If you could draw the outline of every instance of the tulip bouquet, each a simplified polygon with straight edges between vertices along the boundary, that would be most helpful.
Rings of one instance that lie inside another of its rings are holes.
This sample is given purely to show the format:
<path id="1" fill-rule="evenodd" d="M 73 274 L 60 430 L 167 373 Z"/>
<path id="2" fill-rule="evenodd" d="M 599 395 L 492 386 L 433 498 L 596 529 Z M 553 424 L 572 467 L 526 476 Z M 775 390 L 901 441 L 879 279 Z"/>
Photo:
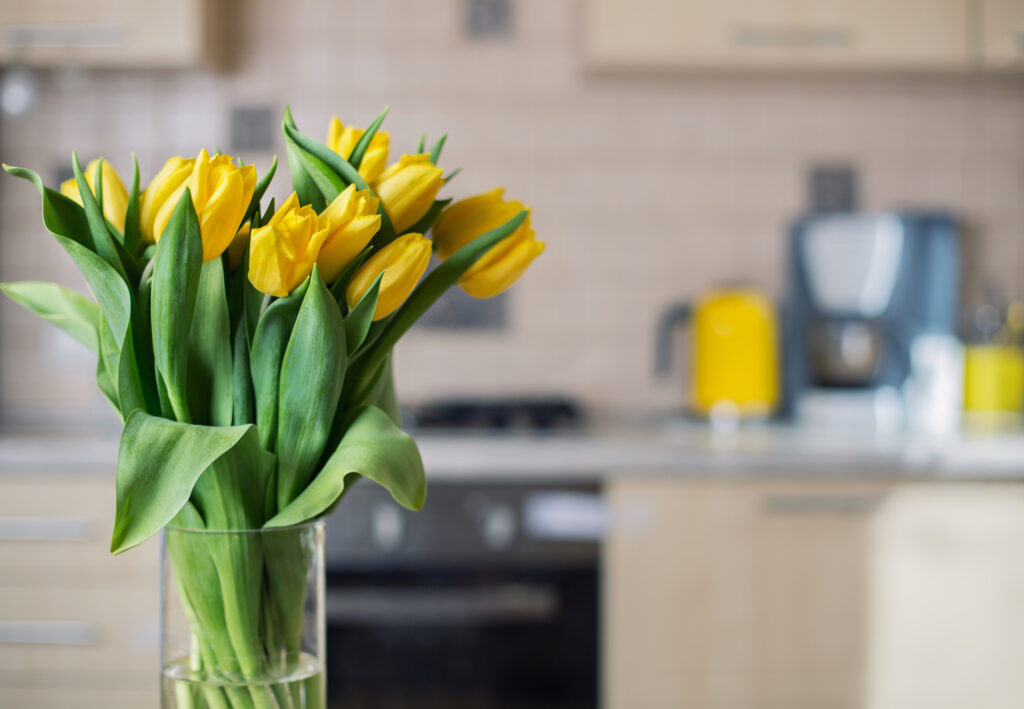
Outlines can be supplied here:
<path id="1" fill-rule="evenodd" d="M 534 238 L 528 209 L 494 191 L 455 203 L 437 196 L 451 179 L 437 165 L 446 138 L 388 165 L 389 136 L 379 130 L 387 110 L 363 131 L 332 121 L 324 144 L 301 133 L 287 110 L 282 125 L 294 192 L 278 206 L 261 204 L 277 164 L 264 175 L 224 154 L 169 159 L 143 191 L 136 162 L 128 189 L 110 164 L 99 159 L 83 170 L 73 154 L 74 178 L 54 191 L 33 171 L 4 165 L 5 171 L 33 182 L 42 196 L 44 224 L 82 272 L 94 299 L 51 283 L 19 282 L 2 285 L 7 295 L 80 341 L 97 355 L 96 382 L 124 420 L 116 470 L 116 507 L 111 550 L 120 554 L 163 529 L 238 530 L 289 528 L 330 512 L 357 478 L 367 478 L 385 487 L 399 504 L 417 510 L 425 501 L 425 474 L 415 442 L 400 429 L 390 361 L 394 345 L 445 290 L 457 284 L 474 297 L 489 297 L 509 287 L 545 247 Z M 177 706 L 221 708 L 323 706 L 265 681 L 274 668 L 297 661 L 305 574 L 298 548 L 269 548 L 243 536 L 215 545 L 197 535 L 168 544 L 180 595 L 194 635 L 188 663 L 193 675 L 220 682 L 177 688 Z M 426 274 L 433 253 L 440 263 Z"/>

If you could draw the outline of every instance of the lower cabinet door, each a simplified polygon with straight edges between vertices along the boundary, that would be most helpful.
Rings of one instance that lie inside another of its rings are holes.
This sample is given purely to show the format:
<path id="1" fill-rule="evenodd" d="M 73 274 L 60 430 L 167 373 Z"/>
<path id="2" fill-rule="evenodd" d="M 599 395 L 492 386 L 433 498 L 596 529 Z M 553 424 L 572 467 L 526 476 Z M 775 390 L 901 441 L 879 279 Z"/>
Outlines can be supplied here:
<path id="1" fill-rule="evenodd" d="M 969 706 L 1004 709 L 1024 707 L 1024 496 L 1024 486 L 1009 483 L 865 482 L 832 474 L 815 480 L 718 481 L 707 479 L 617 479 L 607 486 L 609 518 L 603 561 L 603 707 L 610 709 L 951 709 Z"/>

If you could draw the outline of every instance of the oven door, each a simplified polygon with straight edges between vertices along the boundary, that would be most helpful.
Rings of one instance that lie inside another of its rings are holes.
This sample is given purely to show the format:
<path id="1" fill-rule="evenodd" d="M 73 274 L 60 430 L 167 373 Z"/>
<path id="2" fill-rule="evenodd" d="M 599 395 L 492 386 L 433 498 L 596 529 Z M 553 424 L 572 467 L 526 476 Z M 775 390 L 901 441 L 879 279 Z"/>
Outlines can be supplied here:
<path id="1" fill-rule="evenodd" d="M 493 488 L 469 491 L 438 485 L 431 488 L 431 502 L 419 514 L 396 510 L 382 515 L 386 499 L 347 500 L 350 506 L 332 530 L 328 519 L 328 556 L 336 560 L 328 564 L 326 604 L 328 693 L 331 709 L 591 709 L 598 704 L 598 544 L 530 539 L 521 526 L 502 548 L 473 549 L 481 508 L 512 510 L 512 520 L 523 520 L 523 503 L 538 491 Z M 387 547 L 365 554 L 375 535 L 383 539 Z M 415 545 L 415 556 L 402 551 Z M 376 494 L 369 485 L 359 492 Z M 474 522 L 461 527 L 460 517 Z"/>

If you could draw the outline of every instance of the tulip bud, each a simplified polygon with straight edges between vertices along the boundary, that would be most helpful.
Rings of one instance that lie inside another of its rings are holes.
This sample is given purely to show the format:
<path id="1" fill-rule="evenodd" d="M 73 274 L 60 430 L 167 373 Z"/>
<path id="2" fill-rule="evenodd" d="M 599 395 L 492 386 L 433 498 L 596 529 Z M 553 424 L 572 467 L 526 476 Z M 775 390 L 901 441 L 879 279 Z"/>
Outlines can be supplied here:
<path id="1" fill-rule="evenodd" d="M 379 230 L 381 218 L 377 212 L 379 200 L 367 190 L 357 191 L 354 184 L 344 189 L 319 216 L 320 223 L 328 228 L 328 233 L 317 259 L 320 273 L 325 283 L 332 283 L 347 265 L 357 256 Z"/>
<path id="2" fill-rule="evenodd" d="M 253 286 L 263 293 L 279 297 L 285 297 L 309 276 L 328 231 L 325 224 L 322 228 L 314 209 L 308 205 L 299 206 L 297 195 L 293 193 L 275 213 L 267 225 L 256 229 L 251 233 L 248 277 Z"/>
<path id="3" fill-rule="evenodd" d="M 126 214 L 129 197 L 123 183 L 116 171 L 110 163 L 104 160 L 101 169 L 101 177 L 103 200 L 103 210 L 105 218 L 120 231 L 124 232 Z M 62 194 L 78 203 L 82 204 L 81 194 L 76 180 L 72 178 L 61 184 L 60 190 Z M 99 161 L 93 159 L 87 166 L 84 172 L 85 179 L 92 192 L 96 194 L 96 187 L 94 183 L 96 167 Z"/>
<path id="4" fill-rule="evenodd" d="M 179 189 L 191 175 L 195 162 L 194 158 L 184 159 L 180 157 L 172 157 L 166 161 L 164 165 L 142 193 L 140 199 L 140 230 L 144 238 L 150 243 L 156 243 L 156 237 L 155 226 L 158 212 L 167 202 L 175 206 L 181 194 Z M 166 218 L 161 224 L 166 225 Z M 171 200 L 176 194 L 177 198 Z"/>
<path id="5" fill-rule="evenodd" d="M 389 135 L 385 132 L 377 131 L 371 139 L 360 164 L 358 172 L 368 184 L 377 179 L 386 166 L 389 149 Z M 338 117 L 334 117 L 329 126 L 326 144 L 329 148 L 348 160 L 359 139 L 363 136 L 365 130 L 343 125 Z"/>
<path id="6" fill-rule="evenodd" d="M 532 261 L 544 251 L 546 244 L 536 240 L 534 231 L 530 226 L 530 220 L 528 216 L 519 229 L 483 254 L 459 280 L 459 284 L 468 295 L 478 298 L 487 298 L 497 295 L 511 286 L 526 270 Z"/>
<path id="7" fill-rule="evenodd" d="M 380 274 L 384 273 L 379 289 L 377 305 L 372 320 L 380 320 L 393 312 L 406 300 L 427 268 L 431 253 L 431 242 L 420 234 L 410 233 L 399 237 L 376 253 L 356 271 L 346 290 L 346 298 L 350 307 L 354 307 Z"/>
<path id="8" fill-rule="evenodd" d="M 236 167 L 231 157 L 223 154 L 211 157 L 204 148 L 196 158 L 188 178 L 157 207 L 153 227 L 154 237 L 158 241 L 184 189 L 188 187 L 199 220 L 203 245 L 203 263 L 207 263 L 222 254 L 234 238 L 252 198 L 257 180 L 255 168 L 251 165 Z"/>
<path id="9" fill-rule="evenodd" d="M 503 201 L 504 188 L 497 188 L 486 193 L 455 202 L 442 211 L 432 228 L 432 234 L 436 252 L 442 259 L 446 259 L 460 249 L 481 235 L 504 224 L 525 208 L 520 201 Z"/>
<path id="10" fill-rule="evenodd" d="M 372 186 L 374 191 L 380 199 L 398 235 L 412 226 L 427 213 L 444 183 L 442 170 L 431 163 L 428 154 L 403 155 L 398 163 L 393 164 L 386 169 Z"/>
<path id="11" fill-rule="evenodd" d="M 525 208 L 519 201 L 503 201 L 504 189 L 496 189 L 489 192 L 456 202 L 443 211 L 433 226 L 434 241 L 438 255 L 444 260 L 480 236 L 506 223 Z M 479 298 L 491 297 L 507 289 L 522 275 L 533 260 L 543 252 L 545 243 L 537 241 L 528 216 L 516 231 L 485 252 L 459 280 L 459 284 L 467 294 Z"/>

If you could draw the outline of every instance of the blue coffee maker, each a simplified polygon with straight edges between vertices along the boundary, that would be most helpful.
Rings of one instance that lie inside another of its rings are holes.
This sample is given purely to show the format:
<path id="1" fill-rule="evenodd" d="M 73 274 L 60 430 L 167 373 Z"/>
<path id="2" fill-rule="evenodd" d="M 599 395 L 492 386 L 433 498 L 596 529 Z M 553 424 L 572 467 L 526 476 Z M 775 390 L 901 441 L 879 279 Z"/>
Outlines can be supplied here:
<path id="1" fill-rule="evenodd" d="M 784 414 L 801 422 L 877 428 L 899 428 L 930 415 L 950 417 L 959 407 L 963 350 L 956 338 L 960 290 L 960 237 L 955 218 L 943 212 L 907 212 L 815 214 L 800 218 L 792 227 L 789 240 L 788 291 L 783 317 Z M 943 411 L 926 411 L 937 406 Z"/>

